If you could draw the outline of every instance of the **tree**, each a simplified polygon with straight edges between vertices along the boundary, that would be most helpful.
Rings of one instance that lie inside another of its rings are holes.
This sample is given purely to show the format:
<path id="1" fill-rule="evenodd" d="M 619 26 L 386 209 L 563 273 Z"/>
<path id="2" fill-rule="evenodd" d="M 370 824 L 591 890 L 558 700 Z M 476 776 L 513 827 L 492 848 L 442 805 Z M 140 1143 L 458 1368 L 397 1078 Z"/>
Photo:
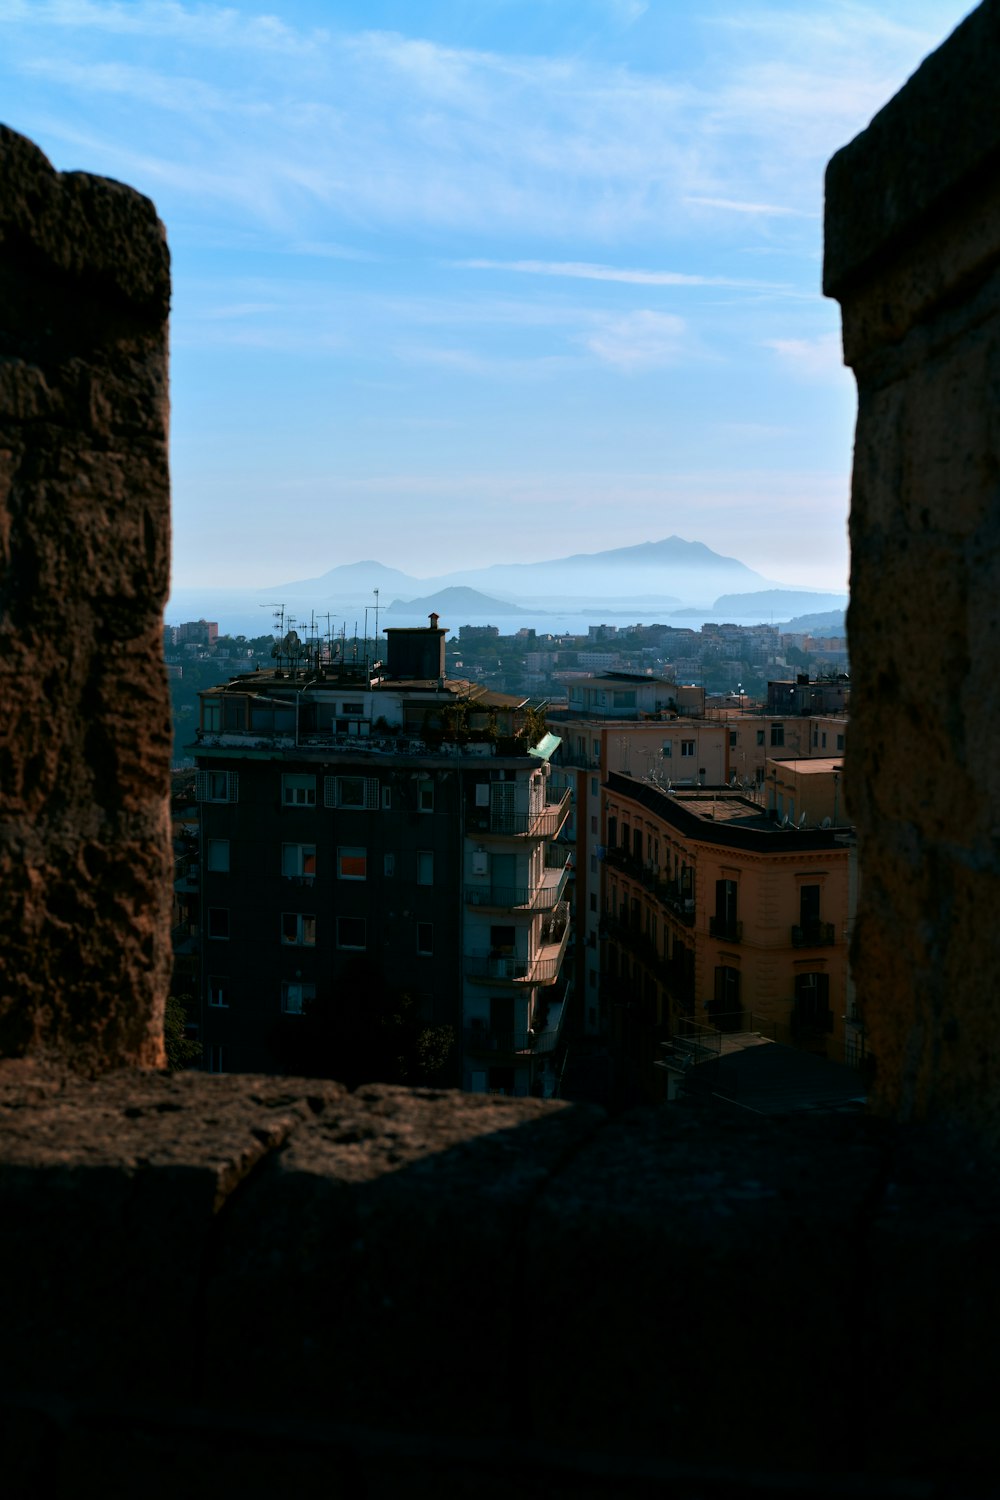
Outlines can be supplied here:
<path id="1" fill-rule="evenodd" d="M 164 1037 L 167 1059 L 167 1067 L 170 1072 L 176 1072 L 189 1066 L 201 1056 L 202 1048 L 200 1043 L 186 1036 L 187 1017 L 187 1005 L 193 1003 L 191 995 L 171 996 L 167 998 L 164 1017 Z"/>
<path id="2" fill-rule="evenodd" d="M 455 1067 L 455 1035 L 452 1026 L 428 1026 L 421 1017 L 419 1004 L 409 991 L 388 986 L 375 966 L 361 959 L 344 970 L 334 997 L 306 1002 L 302 1016 L 283 1016 L 269 1039 L 271 1047 L 283 1070 L 292 1075 L 333 1078 L 353 1088 L 365 1083 L 378 1082 L 423 1086 L 450 1085 Z"/>

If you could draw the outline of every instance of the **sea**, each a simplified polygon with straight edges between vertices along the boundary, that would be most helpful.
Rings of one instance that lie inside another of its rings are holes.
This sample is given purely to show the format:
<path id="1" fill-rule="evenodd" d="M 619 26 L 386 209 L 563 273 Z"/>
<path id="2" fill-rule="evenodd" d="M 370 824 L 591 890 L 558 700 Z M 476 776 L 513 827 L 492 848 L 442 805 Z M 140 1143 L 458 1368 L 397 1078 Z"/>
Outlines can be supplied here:
<path id="1" fill-rule="evenodd" d="M 428 624 L 427 612 L 381 608 L 376 619 L 374 604 L 354 601 L 336 601 L 328 599 L 290 599 L 261 602 L 260 597 L 240 590 L 175 589 L 168 603 L 165 619 L 170 626 L 201 619 L 217 622 L 220 634 L 254 637 L 266 634 L 282 634 L 293 627 L 302 639 L 313 632 L 321 637 L 331 635 L 348 640 L 381 634 L 388 627 L 419 627 Z M 699 630 L 706 621 L 724 622 L 710 604 L 680 611 L 673 602 L 655 611 L 644 598 L 643 608 L 632 611 L 595 602 L 592 608 L 560 612 L 520 607 L 517 612 L 450 619 L 442 614 L 439 625 L 456 638 L 463 625 L 494 625 L 504 636 L 516 634 L 520 629 L 534 629 L 537 635 L 586 635 L 590 627 L 605 624 L 619 629 L 636 624 L 658 624 Z M 757 613 L 743 616 L 725 615 L 725 622 L 743 625 L 787 623 L 784 618 Z"/>

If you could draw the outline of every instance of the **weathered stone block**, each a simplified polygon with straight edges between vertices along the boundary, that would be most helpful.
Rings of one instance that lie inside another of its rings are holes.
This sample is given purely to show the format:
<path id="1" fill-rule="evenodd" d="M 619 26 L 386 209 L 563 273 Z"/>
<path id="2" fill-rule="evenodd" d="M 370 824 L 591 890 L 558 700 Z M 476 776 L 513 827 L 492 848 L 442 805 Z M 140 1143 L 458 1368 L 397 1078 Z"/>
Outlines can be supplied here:
<path id="1" fill-rule="evenodd" d="M 1000 952 L 993 933 L 1000 886 L 1000 765 L 991 750 L 1000 735 L 1000 668 L 996 639 L 1000 594 L 1000 128 L 995 89 L 1000 63 L 1000 3 L 987 0 L 925 64 L 863 134 L 831 160 L 827 176 L 825 289 L 842 303 L 845 354 L 857 377 L 859 397 L 851 514 L 852 570 L 849 628 L 854 683 L 846 788 L 859 833 L 861 901 L 854 951 L 856 986 L 876 1066 L 875 1107 L 902 1119 L 930 1117 L 965 1121 L 1000 1145 L 1000 1038 L 994 998 L 1000 986 Z"/>
<path id="2" fill-rule="evenodd" d="M 164 232 L 149 201 L 122 184 L 81 174 L 57 174 L 35 145 L 0 127 L 0 699 L 0 1056 L 48 1054 L 83 1070 L 163 1062 L 162 1015 L 170 964 L 169 908 L 171 867 L 166 812 L 170 749 L 169 699 L 162 662 L 161 624 L 169 571 L 167 332 L 169 264 Z"/>

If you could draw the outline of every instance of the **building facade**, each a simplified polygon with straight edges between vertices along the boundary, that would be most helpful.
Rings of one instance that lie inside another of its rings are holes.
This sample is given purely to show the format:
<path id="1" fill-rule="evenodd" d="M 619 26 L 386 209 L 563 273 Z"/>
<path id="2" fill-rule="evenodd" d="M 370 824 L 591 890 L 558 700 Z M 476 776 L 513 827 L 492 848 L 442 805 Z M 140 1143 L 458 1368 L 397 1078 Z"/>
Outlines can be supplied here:
<path id="1" fill-rule="evenodd" d="M 848 944 L 855 896 L 851 832 L 817 820 L 809 827 L 786 826 L 742 792 L 721 787 L 671 790 L 611 772 L 606 789 L 602 933 L 602 990 L 611 1015 L 611 1033 L 617 1049 L 634 1069 L 644 1092 L 655 1087 L 653 1068 L 659 1046 L 686 1023 L 726 1031 L 760 1029 L 772 1039 L 818 1052 L 835 1060 L 851 1060 L 857 1043 L 848 970 Z"/>
<path id="2" fill-rule="evenodd" d="M 379 1016 L 399 1010 L 402 995 L 424 1028 L 451 1033 L 451 1048 L 440 1082 L 516 1095 L 554 1093 L 568 987 L 562 970 L 571 932 L 566 892 L 572 867 L 564 835 L 570 795 L 553 789 L 549 761 L 558 744 L 523 701 L 444 677 L 443 633 L 433 616 L 428 630 L 391 630 L 386 665 L 303 660 L 239 677 L 203 693 L 196 759 L 201 825 L 200 867 L 202 947 L 201 1029 L 206 1065 L 213 1070 L 282 1071 L 294 1064 L 301 1035 L 330 1046 L 330 1072 L 349 1073 L 351 1036 L 370 1038 Z"/>

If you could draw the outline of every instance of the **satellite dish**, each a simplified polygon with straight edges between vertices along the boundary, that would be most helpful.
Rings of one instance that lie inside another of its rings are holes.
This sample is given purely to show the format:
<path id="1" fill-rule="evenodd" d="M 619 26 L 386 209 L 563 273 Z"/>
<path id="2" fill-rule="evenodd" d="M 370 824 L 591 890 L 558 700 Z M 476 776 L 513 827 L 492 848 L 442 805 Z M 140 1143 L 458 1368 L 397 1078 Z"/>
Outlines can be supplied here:
<path id="1" fill-rule="evenodd" d="M 832 819 L 828 816 L 823 818 L 821 825 L 822 829 L 829 829 L 832 825 Z"/>
<path id="2" fill-rule="evenodd" d="M 806 813 L 803 811 L 798 822 L 798 827 L 801 829 L 805 825 L 806 819 Z"/>

